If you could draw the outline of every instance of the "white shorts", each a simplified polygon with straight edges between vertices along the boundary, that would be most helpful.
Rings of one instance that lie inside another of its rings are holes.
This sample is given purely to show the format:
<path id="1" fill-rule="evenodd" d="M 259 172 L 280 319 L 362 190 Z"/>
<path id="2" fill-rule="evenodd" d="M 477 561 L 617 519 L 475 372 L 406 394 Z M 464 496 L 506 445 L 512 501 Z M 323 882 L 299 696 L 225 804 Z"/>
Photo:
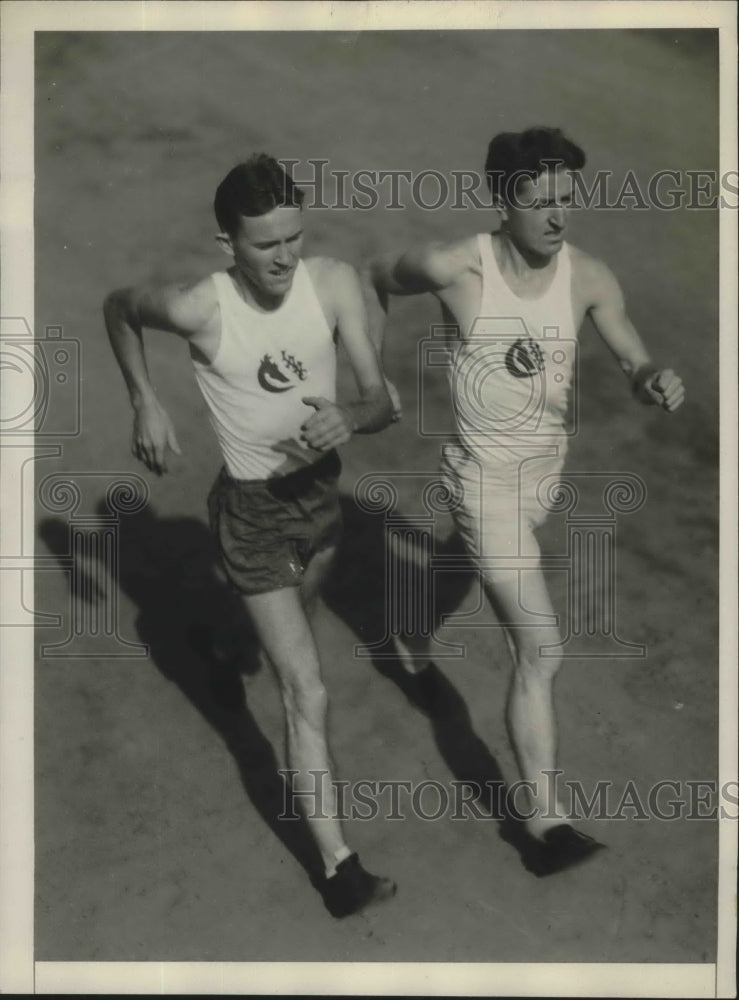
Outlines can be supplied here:
<path id="1" fill-rule="evenodd" d="M 456 526 L 472 559 L 485 569 L 485 576 L 493 579 L 505 570 L 531 568 L 539 566 L 539 547 L 532 531 L 546 519 L 551 501 L 551 493 L 559 483 L 566 450 L 566 438 L 562 438 L 559 443 L 547 449 L 532 449 L 531 455 L 522 452 L 484 461 L 473 455 L 460 445 L 446 445 L 443 450 L 441 465 L 442 479 L 453 498 L 451 512 Z M 552 452 L 542 456 L 542 450 Z"/>

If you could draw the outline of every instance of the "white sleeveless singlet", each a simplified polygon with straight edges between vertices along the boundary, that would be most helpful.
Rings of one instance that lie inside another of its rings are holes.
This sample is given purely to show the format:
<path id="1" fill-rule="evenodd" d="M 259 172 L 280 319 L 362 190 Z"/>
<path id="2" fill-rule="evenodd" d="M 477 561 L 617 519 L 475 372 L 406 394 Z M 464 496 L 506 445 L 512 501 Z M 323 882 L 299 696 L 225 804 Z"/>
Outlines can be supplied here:
<path id="1" fill-rule="evenodd" d="M 556 269 L 549 288 L 536 300 L 523 299 L 514 294 L 503 279 L 494 254 L 489 232 L 477 235 L 482 266 L 482 291 L 480 312 L 466 338 L 459 344 L 450 375 L 459 439 L 465 450 L 487 464 L 516 464 L 533 450 L 556 450 L 562 458 L 567 444 L 565 421 L 576 349 L 576 329 L 572 305 L 570 252 L 564 243 L 556 259 Z"/>
<path id="2" fill-rule="evenodd" d="M 316 410 L 302 402 L 302 397 L 319 396 L 336 401 L 336 353 L 334 341 L 304 262 L 299 261 L 290 290 L 281 305 L 272 312 L 261 312 L 246 304 L 226 271 L 212 274 L 220 310 L 221 334 L 218 352 L 210 365 L 192 356 L 196 380 L 209 409 L 210 418 L 221 447 L 227 471 L 236 480 L 261 480 L 286 474 L 314 462 L 324 455 L 300 441 L 301 426 Z"/>
<path id="3" fill-rule="evenodd" d="M 441 475 L 455 501 L 452 516 L 472 558 L 486 558 L 484 572 L 489 580 L 510 580 L 518 571 L 496 566 L 495 557 L 523 557 L 528 566 L 538 555 L 538 546 L 531 529 L 542 523 L 548 511 L 552 486 L 559 482 L 567 445 L 566 414 L 576 352 L 576 329 L 571 298 L 571 261 L 568 245 L 562 244 L 551 285 L 537 300 L 518 298 L 504 281 L 494 255 L 490 233 L 478 235 L 482 272 L 482 291 L 480 313 L 466 337 L 459 342 L 449 376 L 457 426 L 457 442 L 442 447 Z"/>

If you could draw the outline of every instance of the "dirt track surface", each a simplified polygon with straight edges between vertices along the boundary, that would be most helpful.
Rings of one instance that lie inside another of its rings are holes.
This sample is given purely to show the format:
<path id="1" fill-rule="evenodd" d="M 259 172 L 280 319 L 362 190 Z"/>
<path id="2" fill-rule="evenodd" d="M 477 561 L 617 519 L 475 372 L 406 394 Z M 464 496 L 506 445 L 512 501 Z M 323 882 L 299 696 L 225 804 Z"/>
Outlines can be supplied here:
<path id="1" fill-rule="evenodd" d="M 590 31 L 432 34 L 40 36 L 37 52 L 36 329 L 55 323 L 81 342 L 83 434 L 65 443 L 62 457 L 37 462 L 37 482 L 48 472 L 139 473 L 152 491 L 146 510 L 120 518 L 120 636 L 151 647 L 147 658 L 96 656 L 39 660 L 36 691 L 36 958 L 40 960 L 707 962 L 715 955 L 716 824 L 706 821 L 611 820 L 584 825 L 610 848 L 582 869 L 545 881 L 531 877 L 491 820 L 354 820 L 347 834 L 369 868 L 399 880 L 399 895 L 391 904 L 339 924 L 326 913 L 302 866 L 307 847 L 298 826 L 274 822 L 281 798 L 273 770 L 282 759 L 282 714 L 270 670 L 245 675 L 228 711 L 218 707 L 203 663 L 184 640 L 189 622 L 206 619 L 226 598 L 215 574 L 203 503 L 219 462 L 184 346 L 166 335 L 149 339 L 153 379 L 177 427 L 184 454 L 161 480 L 147 475 L 129 454 L 130 410 L 101 322 L 101 302 L 108 289 L 148 278 L 194 277 L 223 267 L 210 206 L 214 187 L 234 162 L 261 148 L 284 158 L 330 160 L 330 169 L 479 169 L 491 134 L 536 123 L 561 124 L 588 152 L 590 166 L 647 178 L 655 169 L 714 169 L 717 145 L 715 64 L 711 47 L 647 34 Z M 635 406 L 616 367 L 589 327 L 581 332 L 580 428 L 570 447 L 567 469 L 634 473 L 647 483 L 648 502 L 618 521 L 617 608 L 621 638 L 648 646 L 646 659 L 568 660 L 557 681 L 561 767 L 591 791 L 599 779 L 613 782 L 616 803 L 629 780 L 644 794 L 659 780 L 713 779 L 717 752 L 717 217 L 712 212 L 577 212 L 569 239 L 611 263 L 625 290 L 632 317 L 656 356 L 685 375 L 689 401 L 675 418 Z M 339 777 L 440 781 L 516 775 L 502 719 L 509 666 L 499 630 L 446 627 L 444 639 L 467 644 L 465 659 L 439 659 L 441 706 L 429 716 L 411 703 L 389 661 L 354 658 L 354 645 L 383 638 L 383 517 L 360 511 L 350 498 L 359 475 L 384 471 L 399 482 L 399 512 L 410 518 L 420 511 L 418 479 L 397 480 L 398 471 L 434 474 L 440 441 L 417 435 L 416 343 L 437 318 L 432 300 L 416 299 L 394 305 L 387 365 L 405 400 L 404 422 L 343 450 L 348 531 L 335 578 L 317 625 L 331 702 L 331 737 Z M 485 214 L 409 207 L 404 211 L 312 211 L 306 253 L 328 253 L 357 262 L 379 249 L 488 228 Z M 37 574 L 36 609 L 68 615 L 69 575 L 61 570 Z M 68 517 L 40 510 L 38 553 L 65 556 Z M 472 609 L 477 594 L 461 578 L 448 588 L 450 608 Z M 545 552 L 562 550 L 564 519 L 554 516 L 540 535 Z M 103 512 L 104 478 L 86 480 L 85 511 Z M 449 415 L 441 378 L 423 388 L 442 421 Z M 43 643 L 62 642 L 69 622 L 38 631 Z M 565 582 L 551 575 L 556 608 L 563 609 Z M 449 539 L 449 521 L 439 517 L 438 533 Z"/>

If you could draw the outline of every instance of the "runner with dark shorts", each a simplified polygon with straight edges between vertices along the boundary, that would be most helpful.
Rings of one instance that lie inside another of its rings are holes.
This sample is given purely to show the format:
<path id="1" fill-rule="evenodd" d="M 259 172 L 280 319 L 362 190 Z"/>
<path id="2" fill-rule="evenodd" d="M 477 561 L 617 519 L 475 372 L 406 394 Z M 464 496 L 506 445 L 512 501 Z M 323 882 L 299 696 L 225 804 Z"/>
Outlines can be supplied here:
<path id="1" fill-rule="evenodd" d="M 339 918 L 395 894 L 394 882 L 367 873 L 346 843 L 338 814 L 326 733 L 327 698 L 308 610 L 330 567 L 341 529 L 337 484 L 341 466 L 335 448 L 349 441 L 353 434 L 380 431 L 393 419 L 393 409 L 368 329 L 358 276 L 348 264 L 328 258 L 301 259 L 303 194 L 273 158 L 261 154 L 234 168 L 221 183 L 215 196 L 215 213 L 221 231 L 216 240 L 232 260 L 231 267 L 192 284 L 129 288 L 111 293 L 105 302 L 105 318 L 111 343 L 128 388 L 134 413 L 133 452 L 153 472 L 166 473 L 168 450 L 181 454 L 172 423 L 153 390 L 146 366 L 142 332 L 144 327 L 177 333 L 188 342 L 196 377 L 223 453 L 224 465 L 208 497 L 210 521 L 220 547 L 225 574 L 238 592 L 279 681 L 286 718 L 288 768 L 294 773 L 292 787 L 325 865 L 318 884 L 328 910 Z M 356 377 L 360 398 L 343 406 L 336 403 L 336 338 L 344 345 Z"/>

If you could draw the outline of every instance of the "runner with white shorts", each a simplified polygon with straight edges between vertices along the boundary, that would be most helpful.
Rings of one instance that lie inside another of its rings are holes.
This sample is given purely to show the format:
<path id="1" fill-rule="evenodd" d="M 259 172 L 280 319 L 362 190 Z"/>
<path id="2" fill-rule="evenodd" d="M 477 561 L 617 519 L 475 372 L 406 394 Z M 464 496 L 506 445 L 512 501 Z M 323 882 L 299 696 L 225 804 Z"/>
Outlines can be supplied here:
<path id="1" fill-rule="evenodd" d="M 490 142 L 485 169 L 501 229 L 445 243 L 432 243 L 377 257 L 362 270 L 372 335 L 378 347 L 382 344 L 390 296 L 432 292 L 441 304 L 443 319 L 457 334 L 448 339 L 453 358 L 450 377 L 458 440 L 443 450 L 441 471 L 449 487 L 461 500 L 454 513 L 457 526 L 505 632 L 514 665 L 507 705 L 508 730 L 528 800 L 524 812 L 531 849 L 526 864 L 540 876 L 567 868 L 592 855 L 601 845 L 571 825 L 561 803 L 548 801 L 548 775 L 556 769 L 556 723 L 552 693 L 553 680 L 562 661 L 555 651 L 561 640 L 540 563 L 540 549 L 533 531 L 547 514 L 538 487 L 560 474 L 568 442 L 565 423 L 577 332 L 587 314 L 642 401 L 674 412 L 685 398 L 681 379 L 670 370 L 656 367 L 626 313 L 619 283 L 605 264 L 563 241 L 574 194 L 573 172 L 582 169 L 586 155 L 557 128 L 533 128 L 520 133 L 501 133 Z"/>

